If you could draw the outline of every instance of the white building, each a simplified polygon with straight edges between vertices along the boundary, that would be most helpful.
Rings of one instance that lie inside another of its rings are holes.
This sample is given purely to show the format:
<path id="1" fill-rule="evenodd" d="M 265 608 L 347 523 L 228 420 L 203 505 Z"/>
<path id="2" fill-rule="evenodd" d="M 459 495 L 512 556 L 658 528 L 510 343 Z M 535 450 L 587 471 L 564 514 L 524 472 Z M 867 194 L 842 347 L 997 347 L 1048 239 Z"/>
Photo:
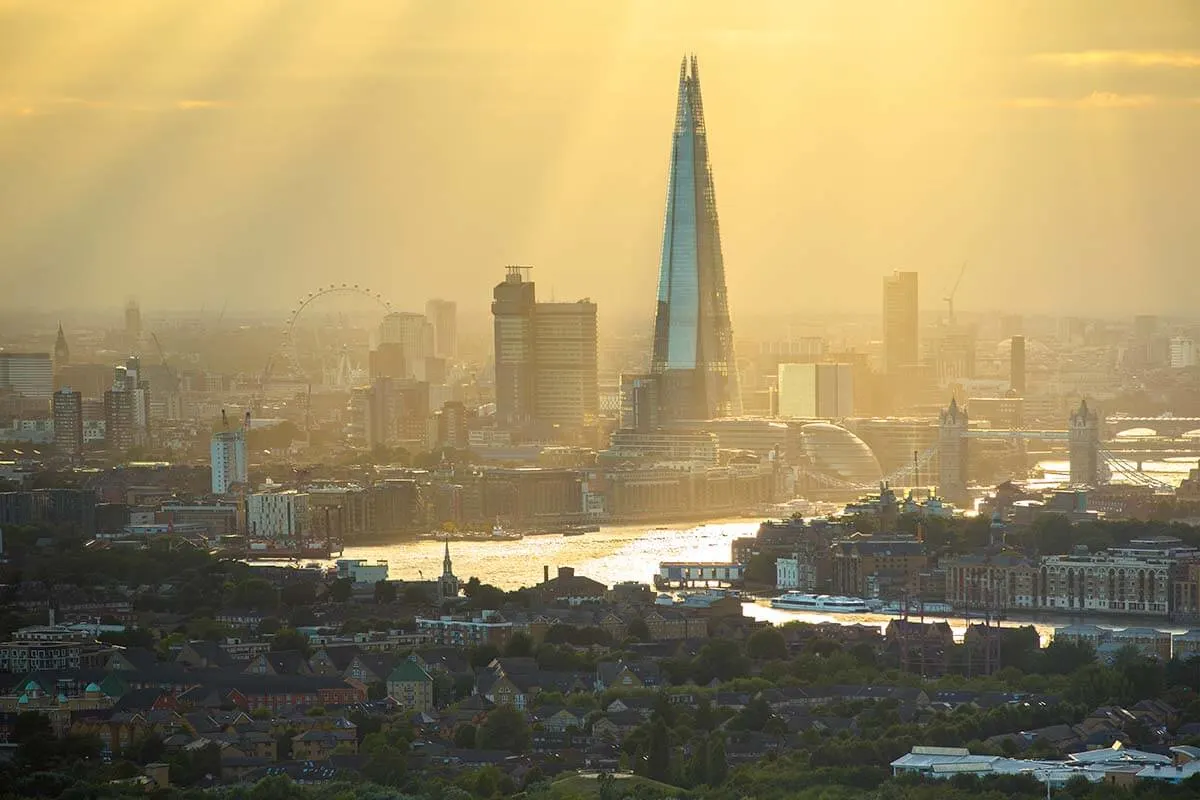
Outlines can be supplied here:
<path id="1" fill-rule="evenodd" d="M 50 398 L 53 393 L 53 368 L 50 353 L 16 353 L 0 352 L 0 389 L 6 389 L 28 397 Z"/>
<path id="2" fill-rule="evenodd" d="M 815 567 L 811 561 L 795 557 L 776 559 L 776 570 L 777 574 L 776 585 L 779 589 L 806 591 L 813 591 L 816 582 Z"/>
<path id="3" fill-rule="evenodd" d="M 1044 556 L 1036 581 L 1035 593 L 1040 607 L 1057 609 L 1163 616 L 1168 615 L 1169 575 L 1174 560 L 1166 555 L 1152 555 L 1136 549 L 1114 549 L 1107 552 Z"/>
<path id="4" fill-rule="evenodd" d="M 1169 366 L 1174 369 L 1193 367 L 1197 364 L 1196 347 L 1192 339 L 1182 336 L 1170 338 L 1169 343 Z"/>
<path id="5" fill-rule="evenodd" d="M 387 560 L 378 560 L 372 564 L 363 559 L 340 559 L 336 562 L 337 574 L 338 579 L 350 579 L 355 583 L 372 584 L 388 580 L 389 566 Z"/>
<path id="6" fill-rule="evenodd" d="M 290 541 L 298 541 L 308 536 L 311 530 L 310 523 L 309 495 L 292 490 L 254 493 L 249 496 L 247 506 L 247 523 L 251 538 Z"/>
<path id="7" fill-rule="evenodd" d="M 211 489 L 213 494 L 226 494 L 234 484 L 245 484 L 248 480 L 248 470 L 245 431 L 241 428 L 220 431 L 213 434 L 210 447 L 211 479 Z"/>
<path id="8" fill-rule="evenodd" d="M 782 363 L 778 366 L 777 380 L 778 396 L 778 417 L 812 419 L 816 418 L 837 419 L 852 416 L 854 412 L 852 365 L 846 364 Z"/>

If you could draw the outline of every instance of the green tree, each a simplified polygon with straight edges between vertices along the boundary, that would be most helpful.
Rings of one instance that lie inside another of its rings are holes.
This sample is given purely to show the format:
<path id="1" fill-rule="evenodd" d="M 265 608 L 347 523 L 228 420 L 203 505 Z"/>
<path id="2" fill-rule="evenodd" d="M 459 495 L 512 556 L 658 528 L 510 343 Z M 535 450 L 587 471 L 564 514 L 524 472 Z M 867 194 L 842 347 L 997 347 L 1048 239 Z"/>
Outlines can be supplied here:
<path id="1" fill-rule="evenodd" d="M 381 580 L 375 583 L 374 594 L 374 600 L 376 604 L 390 604 L 395 602 L 397 597 L 397 589 L 395 584 L 385 580 Z"/>
<path id="2" fill-rule="evenodd" d="M 316 583 L 311 580 L 295 580 L 284 586 L 280 593 L 280 600 L 283 605 L 289 608 L 311 605 L 316 601 Z"/>
<path id="3" fill-rule="evenodd" d="M 259 578 L 250 578 L 236 584 L 231 594 L 229 602 L 233 607 L 261 611 L 273 611 L 279 605 L 279 594 L 275 588 L 269 581 Z"/>
<path id="4" fill-rule="evenodd" d="M 746 648 L 747 654 L 752 658 L 758 660 L 786 659 L 788 655 L 787 645 L 781 632 L 775 627 L 760 629 L 751 634 L 747 641 Z"/>
<path id="5" fill-rule="evenodd" d="M 347 602 L 351 598 L 353 587 L 353 581 L 348 578 L 343 579 L 337 579 L 329 586 L 329 597 L 332 602 L 339 603 Z"/>
<path id="6" fill-rule="evenodd" d="M 724 739 L 719 734 L 710 738 L 706 750 L 706 783 L 711 786 L 716 787 L 724 783 L 728 774 L 728 763 Z"/>
<path id="7" fill-rule="evenodd" d="M 670 779 L 671 771 L 670 746 L 669 732 L 663 719 L 657 718 L 651 724 L 647 742 L 644 762 L 646 775 L 652 779 L 665 782 Z"/>
<path id="8" fill-rule="evenodd" d="M 308 637 L 302 633 L 292 628 L 280 628 L 272 638 L 270 644 L 270 652 L 299 651 L 307 657 L 310 653 L 310 645 Z"/>
<path id="9" fill-rule="evenodd" d="M 476 746 L 481 749 L 503 749 L 515 753 L 525 752 L 529 747 L 532 738 L 530 727 L 523 714 L 512 706 L 502 705 L 490 711 L 476 732 Z"/>
<path id="10" fill-rule="evenodd" d="M 476 743 L 476 726 L 469 724 L 463 724 L 454 729 L 454 736 L 453 740 L 456 747 L 470 749 L 475 747 Z"/>
<path id="11" fill-rule="evenodd" d="M 504 648 L 504 656 L 509 657 L 531 657 L 533 654 L 533 642 L 530 636 L 523 632 L 517 632 L 510 637 Z"/>
<path id="12" fill-rule="evenodd" d="M 485 667 L 498 657 L 500 653 L 499 649 L 494 645 L 490 644 L 483 644 L 471 649 L 469 656 L 469 662 L 471 666 L 477 669 Z"/>
<path id="13" fill-rule="evenodd" d="M 651 635 L 647 624 L 644 619 L 639 617 L 632 620 L 627 627 L 627 635 L 632 638 L 643 642 L 650 641 Z"/>
<path id="14" fill-rule="evenodd" d="M 363 776 L 369 780 L 382 786 L 395 787 L 400 787 L 404 785 L 407 774 L 407 748 L 388 746 L 377 751 L 363 767 Z"/>
<path id="15" fill-rule="evenodd" d="M 747 584 L 775 587 L 777 577 L 775 556 L 765 553 L 760 553 L 753 555 L 747 564 L 744 574 L 744 579 Z"/>

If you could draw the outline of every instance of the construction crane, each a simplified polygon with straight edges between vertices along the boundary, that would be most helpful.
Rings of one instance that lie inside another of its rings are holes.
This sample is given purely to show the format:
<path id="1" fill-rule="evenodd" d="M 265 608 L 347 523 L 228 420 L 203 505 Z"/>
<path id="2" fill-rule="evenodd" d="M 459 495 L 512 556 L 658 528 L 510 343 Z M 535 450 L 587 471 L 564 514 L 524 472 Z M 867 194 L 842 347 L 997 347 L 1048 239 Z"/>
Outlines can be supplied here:
<path id="1" fill-rule="evenodd" d="M 161 365 L 167 368 L 168 364 L 165 354 L 164 349 L 156 333 L 151 332 L 151 338 L 155 346 L 159 356 Z"/>
<path id="2" fill-rule="evenodd" d="M 943 300 L 948 304 L 948 322 L 951 326 L 955 323 L 954 304 L 954 298 L 964 275 L 967 264 L 964 262 L 952 287 L 948 295 Z"/>

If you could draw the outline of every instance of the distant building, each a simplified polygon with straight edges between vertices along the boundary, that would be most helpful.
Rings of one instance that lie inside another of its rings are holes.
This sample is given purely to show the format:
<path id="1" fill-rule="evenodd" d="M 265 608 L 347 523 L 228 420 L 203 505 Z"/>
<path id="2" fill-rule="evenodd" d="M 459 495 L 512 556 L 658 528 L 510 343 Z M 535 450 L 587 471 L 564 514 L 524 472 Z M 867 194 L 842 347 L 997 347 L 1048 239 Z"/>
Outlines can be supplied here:
<path id="1" fill-rule="evenodd" d="M 902 369 L 916 365 L 918 361 L 918 272 L 896 272 L 884 279 L 883 294 L 884 340 L 884 368 L 888 375 L 898 374 Z"/>
<path id="2" fill-rule="evenodd" d="M 380 326 L 380 345 L 398 343 L 402 348 L 407 373 L 401 377 L 424 380 L 425 359 L 433 355 L 434 341 L 434 328 L 423 314 L 412 312 L 393 312 L 386 315 Z"/>
<path id="3" fill-rule="evenodd" d="M 1193 340 L 1187 337 L 1178 336 L 1169 339 L 1169 364 L 1172 369 L 1179 369 L 1193 367 L 1197 364 L 1196 346 Z"/>
<path id="4" fill-rule="evenodd" d="M 210 444 L 211 490 L 213 494 L 227 494 L 234 485 L 246 485 L 248 481 L 248 471 L 246 441 L 246 431 L 242 426 L 231 430 L 224 430 L 213 433 Z"/>
<path id="5" fill-rule="evenodd" d="M 20 353 L 0 352 L 0 389 L 5 389 L 32 398 L 50 398 L 53 392 L 53 366 L 49 353 Z"/>
<path id="6" fill-rule="evenodd" d="M 250 536 L 255 539 L 287 541 L 299 541 L 305 538 L 310 530 L 309 494 L 292 490 L 254 493 L 249 496 L 247 506 L 247 523 Z"/>
<path id="7" fill-rule="evenodd" d="M 1024 335 L 1013 335 L 1010 340 L 1010 388 L 1017 396 L 1023 396 L 1026 391 L 1026 343 Z"/>
<path id="8" fill-rule="evenodd" d="M 504 281 L 494 288 L 492 308 L 494 324 L 495 387 L 498 425 L 508 428 L 520 428 L 532 421 L 535 415 L 536 362 L 533 318 L 536 301 L 534 284 L 527 279 L 527 267 L 508 266 Z"/>
<path id="9" fill-rule="evenodd" d="M 782 363 L 778 365 L 778 416 L 788 418 L 813 418 L 838 419 L 852 416 L 854 412 L 853 377 L 853 367 L 848 364 Z"/>
<path id="10" fill-rule="evenodd" d="M 434 340 L 433 353 L 436 357 L 454 360 L 457 356 L 457 304 L 453 301 L 438 299 L 430 299 L 426 305 L 426 316 L 433 328 Z"/>
<path id="11" fill-rule="evenodd" d="M 58 327 L 54 351 L 54 365 L 55 369 L 60 369 L 70 363 L 70 353 L 69 348 L 61 322 Z"/>
<path id="12" fill-rule="evenodd" d="M 84 441 L 82 396 L 67 387 L 54 393 L 52 404 L 54 424 L 54 444 L 60 454 L 76 457 L 82 453 Z"/>
<path id="13" fill-rule="evenodd" d="M 406 378 L 408 374 L 408 367 L 405 357 L 404 346 L 397 342 L 383 342 L 376 349 L 369 352 L 368 359 L 368 367 L 369 377 L 373 380 L 384 377 L 400 380 Z"/>
<path id="14" fill-rule="evenodd" d="M 468 417 L 465 405 L 460 401 L 448 401 L 443 406 L 438 419 L 438 446 L 456 449 L 466 449 L 469 444 Z"/>
<path id="15" fill-rule="evenodd" d="M 115 453 L 123 453 L 131 448 L 148 446 L 150 442 L 150 418 L 149 387 L 140 374 L 140 359 L 134 355 L 128 359 L 125 365 L 116 367 L 112 387 L 104 394 L 105 427 L 108 449 Z"/>

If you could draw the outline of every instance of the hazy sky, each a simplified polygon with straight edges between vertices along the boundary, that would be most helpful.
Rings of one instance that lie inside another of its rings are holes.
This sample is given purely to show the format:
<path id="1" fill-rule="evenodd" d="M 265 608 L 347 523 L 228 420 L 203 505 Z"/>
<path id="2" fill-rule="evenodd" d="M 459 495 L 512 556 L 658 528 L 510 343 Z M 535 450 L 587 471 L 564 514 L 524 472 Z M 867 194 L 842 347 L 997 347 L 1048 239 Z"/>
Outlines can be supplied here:
<path id="1" fill-rule="evenodd" d="M 427 296 L 444 295 L 483 311 L 505 263 L 533 264 L 540 297 L 596 299 L 605 315 L 652 312 L 679 58 L 687 50 L 699 57 L 733 315 L 809 308 L 878 308 L 881 276 L 897 268 L 921 271 L 923 303 L 934 305 L 967 260 L 957 308 L 1085 312 L 1193 311 L 1200 303 L 1195 261 L 1200 241 L 1200 4 L 1191 0 L 781 0 L 773 2 L 714 0 L 511 0 L 0 0 L 0 307 L 117 306 L 134 294 L 145 308 L 287 308 L 299 294 L 331 281 L 369 284 L 402 308 L 421 309 Z"/>

